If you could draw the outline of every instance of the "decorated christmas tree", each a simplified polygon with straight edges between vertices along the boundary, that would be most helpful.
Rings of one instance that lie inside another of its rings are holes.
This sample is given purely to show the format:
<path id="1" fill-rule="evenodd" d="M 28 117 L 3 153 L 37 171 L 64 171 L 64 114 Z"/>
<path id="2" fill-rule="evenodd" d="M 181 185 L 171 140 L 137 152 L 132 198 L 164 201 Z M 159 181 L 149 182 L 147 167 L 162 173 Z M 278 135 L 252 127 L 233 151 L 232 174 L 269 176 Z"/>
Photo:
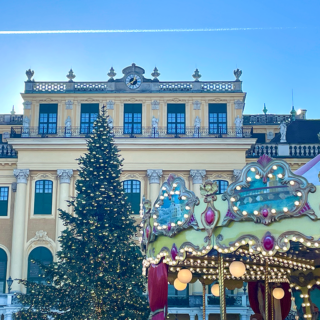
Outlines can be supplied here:
<path id="1" fill-rule="evenodd" d="M 73 210 L 71 214 L 60 210 L 60 216 L 66 228 L 60 239 L 61 250 L 57 254 L 58 258 L 56 262 L 48 266 L 40 265 L 43 275 L 44 284 L 33 283 L 26 280 L 21 281 L 27 288 L 27 294 L 18 294 L 18 298 L 23 304 L 25 308 L 17 313 L 16 318 L 25 320 L 36 319 L 88 320 L 113 319 L 147 319 L 149 311 L 146 296 L 142 294 L 145 289 L 145 283 L 142 274 L 142 255 L 133 238 L 136 231 L 135 221 L 131 216 L 133 212 L 130 206 L 127 202 L 120 178 L 122 162 L 117 148 L 114 144 L 111 130 L 108 125 L 108 119 L 103 108 L 103 114 L 99 116 L 94 124 L 94 129 L 87 143 L 87 153 L 79 159 L 79 178 L 76 183 L 77 196 L 68 203 Z"/>

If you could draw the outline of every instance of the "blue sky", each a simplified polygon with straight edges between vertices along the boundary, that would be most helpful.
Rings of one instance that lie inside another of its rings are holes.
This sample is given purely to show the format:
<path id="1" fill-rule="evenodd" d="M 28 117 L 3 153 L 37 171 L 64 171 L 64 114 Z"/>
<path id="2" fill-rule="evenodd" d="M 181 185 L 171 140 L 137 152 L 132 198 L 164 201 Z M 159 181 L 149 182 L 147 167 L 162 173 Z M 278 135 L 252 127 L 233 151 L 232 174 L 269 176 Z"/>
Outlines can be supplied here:
<path id="1" fill-rule="evenodd" d="M 233 71 L 237 67 L 243 70 L 243 87 L 247 94 L 245 113 L 260 113 L 265 102 L 270 113 L 288 113 L 291 107 L 291 91 L 294 90 L 294 103 L 296 108 L 308 109 L 307 118 L 320 118 L 318 110 L 320 106 L 318 94 L 320 86 L 320 24 L 319 20 L 320 0 L 299 1 L 295 0 L 259 1 L 255 0 L 229 1 L 202 0 L 194 1 L 147 1 L 131 0 L 113 1 L 107 0 L 99 1 L 67 0 L 1 1 L 0 22 L 0 31 L 94 29 L 133 29 L 228 28 L 267 28 L 263 30 L 175 33 L 130 33 L 96 34 L 66 34 L 0 35 L 0 60 L 1 66 L 0 89 L 0 113 L 7 113 L 14 104 L 17 111 L 22 112 L 22 100 L 20 96 L 26 79 L 25 70 L 30 68 L 35 70 L 35 80 L 52 81 L 65 81 L 68 70 L 72 67 L 79 81 L 104 81 L 108 79 L 107 73 L 112 65 L 118 76 L 122 76 L 121 70 L 133 62 L 145 69 L 148 78 L 155 65 L 161 74 L 159 80 L 192 80 L 193 69 L 198 68 L 202 76 L 201 80 L 234 80 Z M 266 29 L 272 27 L 281 27 L 284 29 Z"/>

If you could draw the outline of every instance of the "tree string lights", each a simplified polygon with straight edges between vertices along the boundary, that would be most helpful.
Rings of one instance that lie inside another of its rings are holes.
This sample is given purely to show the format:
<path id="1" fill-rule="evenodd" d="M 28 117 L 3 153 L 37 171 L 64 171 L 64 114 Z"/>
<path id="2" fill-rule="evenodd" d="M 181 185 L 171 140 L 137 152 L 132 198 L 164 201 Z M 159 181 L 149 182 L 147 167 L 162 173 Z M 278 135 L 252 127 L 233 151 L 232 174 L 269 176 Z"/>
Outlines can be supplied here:
<path id="1" fill-rule="evenodd" d="M 114 144 L 111 130 L 108 125 L 108 119 L 103 108 L 103 113 L 95 120 L 93 132 L 87 142 L 87 153 L 78 159 L 79 168 L 79 178 L 76 183 L 77 196 L 68 203 L 73 210 L 73 214 L 60 210 L 60 217 L 67 228 L 63 231 L 59 241 L 62 249 L 57 253 L 58 261 L 48 266 L 40 265 L 42 272 L 43 281 L 41 284 L 20 280 L 27 288 L 28 294 L 18 294 L 18 298 L 23 304 L 25 308 L 16 314 L 16 319 L 23 320 L 37 319 L 80 320 L 94 320 L 115 319 L 126 320 L 133 319 L 144 320 L 148 318 L 149 310 L 146 297 L 142 294 L 145 290 L 145 281 L 141 271 L 142 254 L 133 239 L 133 235 L 136 231 L 135 221 L 131 215 L 133 211 L 127 202 L 120 178 L 123 159 L 120 160 L 119 150 Z"/>

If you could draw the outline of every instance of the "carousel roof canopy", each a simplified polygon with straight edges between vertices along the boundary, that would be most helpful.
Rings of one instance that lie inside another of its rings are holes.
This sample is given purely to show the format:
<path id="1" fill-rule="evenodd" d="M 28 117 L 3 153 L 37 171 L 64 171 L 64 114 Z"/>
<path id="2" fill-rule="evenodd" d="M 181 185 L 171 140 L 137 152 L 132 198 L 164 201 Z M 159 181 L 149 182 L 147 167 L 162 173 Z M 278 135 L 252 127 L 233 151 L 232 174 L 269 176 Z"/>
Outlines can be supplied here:
<path id="1" fill-rule="evenodd" d="M 295 170 L 295 174 L 303 176 L 305 178 L 311 183 L 317 186 L 318 185 L 320 185 L 320 155 L 318 155 L 300 168 L 296 171 Z"/>
<path id="2" fill-rule="evenodd" d="M 200 187 L 200 198 L 194 192 L 187 189 L 184 179 L 171 173 L 166 182 L 161 186 L 158 198 L 153 205 L 146 199 L 143 204 L 143 221 L 142 248 L 146 253 L 144 264 L 144 273 L 153 264 L 165 263 L 169 265 L 169 282 L 173 283 L 179 271 L 186 268 L 192 272 L 193 281 L 199 280 L 208 284 L 218 279 L 219 257 L 224 257 L 226 280 L 247 281 L 265 280 L 265 269 L 266 263 L 270 271 L 269 282 L 287 282 L 302 273 L 308 274 L 320 266 L 320 213 L 319 206 L 320 190 L 311 181 L 317 182 L 320 165 L 320 155 L 295 173 L 291 171 L 290 167 L 284 160 L 272 159 L 265 155 L 256 162 L 248 164 L 242 169 L 241 173 L 222 195 L 217 195 L 218 187 L 215 182 L 208 180 Z M 246 272 L 240 276 L 236 276 L 228 269 L 233 261 L 240 261 L 245 264 Z M 310 176 L 305 176 L 311 169 Z"/>

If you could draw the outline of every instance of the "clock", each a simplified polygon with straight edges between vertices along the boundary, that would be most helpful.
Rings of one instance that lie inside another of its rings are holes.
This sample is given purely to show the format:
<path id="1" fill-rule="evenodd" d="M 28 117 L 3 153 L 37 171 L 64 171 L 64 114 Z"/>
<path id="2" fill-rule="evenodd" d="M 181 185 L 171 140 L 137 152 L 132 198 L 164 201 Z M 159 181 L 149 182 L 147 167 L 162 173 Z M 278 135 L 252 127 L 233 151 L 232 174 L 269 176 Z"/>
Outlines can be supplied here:
<path id="1" fill-rule="evenodd" d="M 125 82 L 128 88 L 132 89 L 136 89 L 139 88 L 142 82 L 141 77 L 139 75 L 135 74 L 131 74 L 126 77 Z"/>

